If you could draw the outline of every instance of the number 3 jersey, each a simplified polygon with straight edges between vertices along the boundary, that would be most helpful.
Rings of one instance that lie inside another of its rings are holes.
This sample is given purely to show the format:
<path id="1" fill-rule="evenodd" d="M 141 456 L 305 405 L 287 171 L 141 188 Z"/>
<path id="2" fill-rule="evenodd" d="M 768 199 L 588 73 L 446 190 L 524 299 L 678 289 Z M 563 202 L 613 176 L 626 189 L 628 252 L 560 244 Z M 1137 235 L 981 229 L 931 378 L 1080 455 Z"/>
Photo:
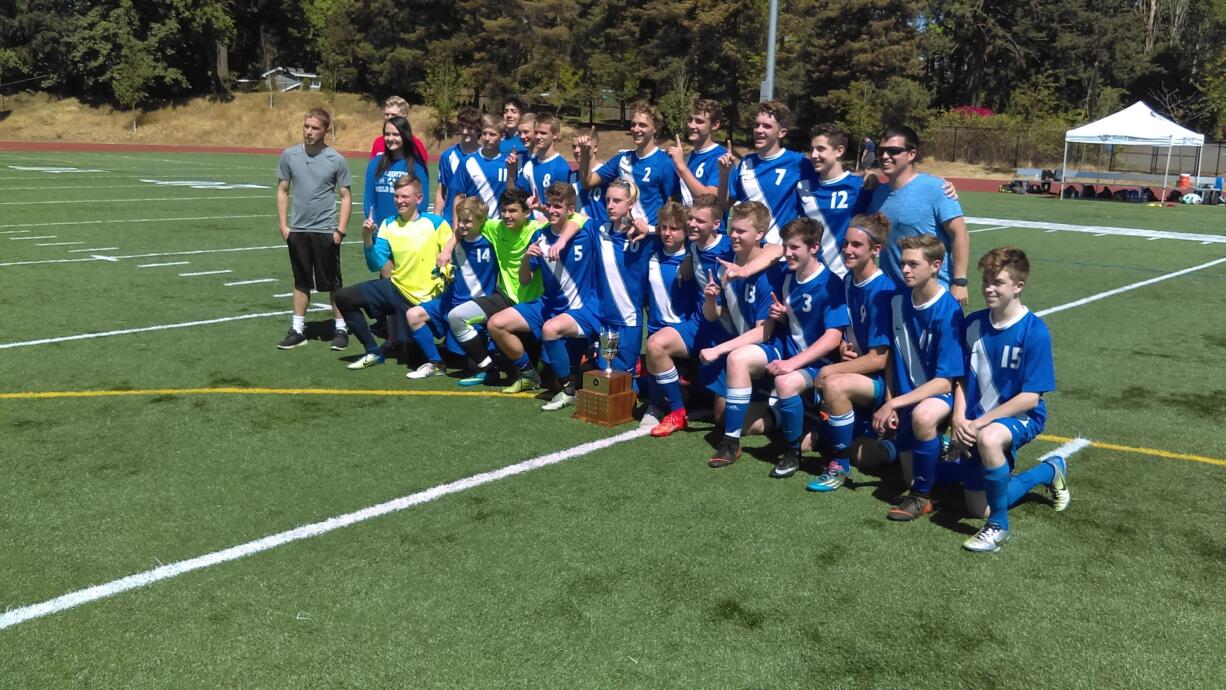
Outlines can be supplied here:
<path id="1" fill-rule="evenodd" d="M 843 329 L 849 325 L 849 321 L 843 285 L 837 276 L 823 265 L 818 264 L 818 270 L 805 279 L 800 279 L 793 270 L 775 270 L 772 279 L 773 290 L 779 301 L 786 305 L 788 317 L 785 323 L 775 323 L 771 338 L 781 344 L 780 350 L 786 358 L 798 355 L 822 337 L 828 328 Z M 812 365 L 828 363 L 829 359 L 827 355 Z"/>
<path id="2" fill-rule="evenodd" d="M 964 351 L 962 346 L 963 316 L 960 303 L 943 288 L 935 297 L 920 305 L 913 304 L 913 291 L 905 290 L 895 295 L 891 301 L 893 339 L 892 340 L 893 392 L 895 396 L 906 394 L 935 378 L 955 379 L 962 377 L 965 371 Z"/>
<path id="3" fill-rule="evenodd" d="M 1010 322 L 997 326 L 992 323 L 990 310 L 985 309 L 967 316 L 965 326 L 967 419 L 976 419 L 1021 393 L 1036 393 L 1040 395 L 1055 390 L 1056 385 L 1050 332 L 1044 322 L 1027 309 L 1024 314 Z M 1040 398 L 1039 405 L 1018 417 L 1043 425 L 1047 415 L 1045 402 Z"/>

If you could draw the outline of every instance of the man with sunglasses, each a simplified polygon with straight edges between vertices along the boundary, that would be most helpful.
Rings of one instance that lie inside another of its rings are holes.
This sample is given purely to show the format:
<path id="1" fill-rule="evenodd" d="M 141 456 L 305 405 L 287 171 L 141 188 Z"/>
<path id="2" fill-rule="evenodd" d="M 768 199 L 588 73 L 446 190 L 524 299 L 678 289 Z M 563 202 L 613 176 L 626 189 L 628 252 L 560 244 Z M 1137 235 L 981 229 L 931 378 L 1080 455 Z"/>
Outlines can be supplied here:
<path id="1" fill-rule="evenodd" d="M 900 250 L 896 241 L 902 238 L 926 234 L 939 238 L 951 259 L 942 265 L 937 278 L 963 306 L 968 302 L 967 275 L 970 244 L 961 207 L 957 200 L 946 196 L 941 179 L 915 170 L 919 141 L 918 135 L 908 126 L 895 126 L 885 130 L 880 138 L 877 153 L 881 168 L 889 183 L 878 187 L 867 198 L 867 213 L 881 212 L 891 221 L 891 242 L 886 243 L 881 258 L 881 267 L 895 284 L 903 284 L 900 266 Z"/>

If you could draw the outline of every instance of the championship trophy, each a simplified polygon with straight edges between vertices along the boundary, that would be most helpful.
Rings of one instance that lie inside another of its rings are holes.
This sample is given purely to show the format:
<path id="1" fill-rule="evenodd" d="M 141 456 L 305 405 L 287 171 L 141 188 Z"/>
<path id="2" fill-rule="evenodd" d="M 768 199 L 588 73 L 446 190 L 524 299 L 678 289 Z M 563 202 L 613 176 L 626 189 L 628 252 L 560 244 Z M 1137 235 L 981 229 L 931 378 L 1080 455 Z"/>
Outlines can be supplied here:
<path id="1" fill-rule="evenodd" d="M 620 331 L 602 328 L 599 341 L 599 352 L 605 363 L 605 370 L 592 370 L 582 376 L 582 388 L 577 392 L 575 417 L 593 423 L 609 426 L 615 426 L 632 420 L 636 397 L 631 385 L 632 379 L 630 373 L 612 370 L 612 362 L 618 353 L 620 342 Z"/>

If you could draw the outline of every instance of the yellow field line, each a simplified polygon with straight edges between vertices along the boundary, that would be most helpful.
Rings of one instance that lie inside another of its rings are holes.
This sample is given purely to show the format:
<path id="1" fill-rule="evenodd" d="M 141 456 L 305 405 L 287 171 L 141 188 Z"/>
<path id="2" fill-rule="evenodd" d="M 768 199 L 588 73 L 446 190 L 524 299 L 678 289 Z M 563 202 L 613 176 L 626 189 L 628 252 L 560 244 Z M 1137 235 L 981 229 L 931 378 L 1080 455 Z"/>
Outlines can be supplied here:
<path id="1" fill-rule="evenodd" d="M 348 396 L 417 397 L 490 397 L 491 391 L 454 391 L 329 389 L 313 388 L 267 388 L 217 387 L 212 388 L 156 389 L 122 390 L 21 392 L 0 393 L 0 400 L 27 400 L 142 396 L 155 395 L 199 395 L 222 394 L 264 395 L 325 395 Z M 497 394 L 501 397 L 534 397 L 534 392 L 513 394 Z"/>
<path id="2" fill-rule="evenodd" d="M 1226 466 L 1226 460 L 1191 454 L 1176 453 L 1159 449 L 1127 446 L 1105 442 L 1091 441 L 1090 445 L 1095 448 L 1146 455 L 1150 455 L 1169 459 L 1182 460 L 1222 466 Z M 1074 440 L 1069 437 L 1042 434 L 1037 437 L 1039 440 L 1062 443 Z"/>

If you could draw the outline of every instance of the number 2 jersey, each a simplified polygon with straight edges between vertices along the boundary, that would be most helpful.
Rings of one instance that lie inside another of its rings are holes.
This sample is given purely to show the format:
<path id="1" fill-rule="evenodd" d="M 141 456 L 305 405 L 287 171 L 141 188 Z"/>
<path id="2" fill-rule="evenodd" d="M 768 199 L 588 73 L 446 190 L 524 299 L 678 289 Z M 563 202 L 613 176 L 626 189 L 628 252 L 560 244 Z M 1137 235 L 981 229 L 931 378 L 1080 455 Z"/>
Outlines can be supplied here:
<path id="1" fill-rule="evenodd" d="M 1021 393 L 1036 393 L 1040 395 L 1055 390 L 1056 385 L 1050 332 L 1043 321 L 1029 310 L 1011 322 L 997 326 L 992 323 L 990 310 L 984 309 L 968 316 L 965 323 L 966 373 L 966 415 L 968 419 L 976 419 Z M 1040 397 L 1039 405 L 1018 417 L 1043 425 L 1047 416 L 1045 401 Z"/>
<path id="2" fill-rule="evenodd" d="M 661 149 L 657 148 L 650 155 L 640 158 L 633 149 L 623 150 L 606 162 L 595 171 L 605 183 L 618 179 L 632 181 L 639 189 L 639 198 L 632 210 L 632 218 L 645 220 L 653 228 L 657 223 L 659 209 L 676 193 L 679 180 L 672 159 Z"/>

